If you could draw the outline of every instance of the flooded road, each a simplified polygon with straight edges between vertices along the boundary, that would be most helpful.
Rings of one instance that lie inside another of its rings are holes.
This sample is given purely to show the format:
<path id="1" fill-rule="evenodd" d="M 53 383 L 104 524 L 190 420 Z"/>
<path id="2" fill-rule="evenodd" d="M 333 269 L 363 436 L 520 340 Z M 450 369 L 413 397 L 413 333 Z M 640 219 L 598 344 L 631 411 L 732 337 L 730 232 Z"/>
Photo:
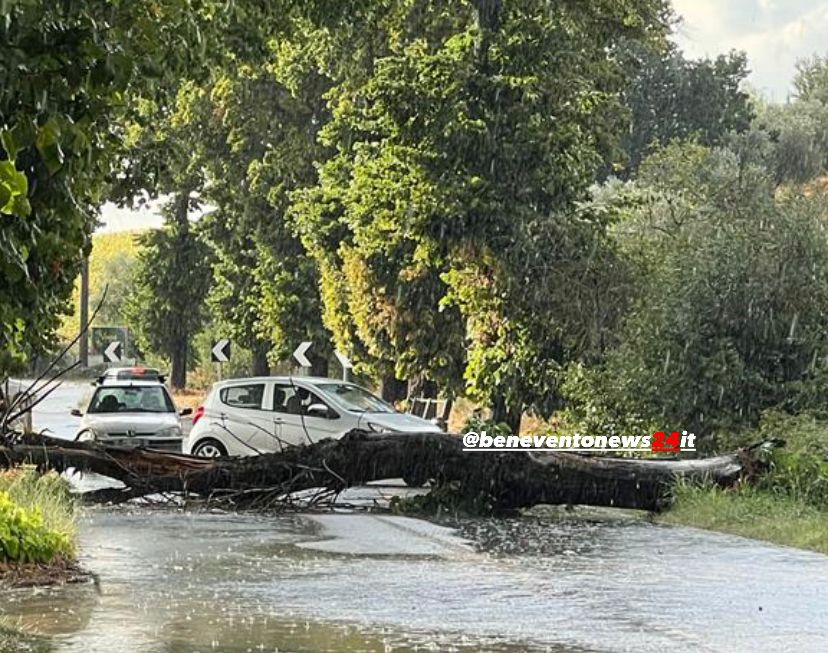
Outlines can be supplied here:
<path id="1" fill-rule="evenodd" d="M 81 525 L 81 563 L 99 577 L 100 593 L 92 585 L 6 593 L 0 600 L 3 618 L 52 637 L 54 652 L 155 652 L 258 651 L 404 653 L 416 651 L 497 652 L 621 651 L 828 652 L 828 556 L 772 546 L 740 538 L 628 520 L 596 521 L 559 517 L 461 521 L 446 525 L 394 516 L 358 513 L 254 516 L 143 509 L 89 509 Z"/>
<path id="2" fill-rule="evenodd" d="M 590 523 L 578 521 L 476 520 L 460 524 L 457 530 L 407 518 L 358 514 L 247 516 L 142 510 L 89 510 L 81 528 L 82 563 L 100 578 L 100 595 L 92 585 L 6 593 L 0 611 L 35 631 L 54 636 L 54 651 L 194 652 L 201 651 L 391 652 L 436 651 L 823 651 L 828 650 L 828 561 L 827 557 L 698 531 L 636 523 Z"/>

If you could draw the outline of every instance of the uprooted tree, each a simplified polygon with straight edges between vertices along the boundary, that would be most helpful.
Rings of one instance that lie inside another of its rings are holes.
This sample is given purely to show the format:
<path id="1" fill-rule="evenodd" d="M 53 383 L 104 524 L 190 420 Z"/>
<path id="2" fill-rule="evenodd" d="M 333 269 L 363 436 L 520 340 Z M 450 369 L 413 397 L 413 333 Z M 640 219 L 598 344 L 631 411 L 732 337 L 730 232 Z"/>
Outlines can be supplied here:
<path id="1" fill-rule="evenodd" d="M 304 447 L 286 447 L 283 451 L 254 457 L 205 459 L 184 455 L 58 440 L 42 436 L 26 436 L 0 445 L 0 468 L 24 463 L 59 471 L 93 472 L 121 481 L 126 487 L 93 491 L 85 497 L 95 502 L 120 502 L 138 497 L 174 493 L 242 508 L 272 508 L 288 506 L 297 492 L 319 489 L 312 496 L 330 498 L 346 488 L 381 479 L 411 477 L 435 480 L 434 488 L 453 487 L 457 497 L 497 512 L 540 504 L 579 504 L 657 510 L 669 502 L 669 489 L 676 479 L 707 480 L 727 488 L 762 472 L 761 445 L 710 458 L 694 460 L 630 459 L 586 456 L 570 453 L 483 453 L 463 451 L 462 439 L 444 433 L 376 434 L 354 430 L 339 440 L 324 440 Z"/>

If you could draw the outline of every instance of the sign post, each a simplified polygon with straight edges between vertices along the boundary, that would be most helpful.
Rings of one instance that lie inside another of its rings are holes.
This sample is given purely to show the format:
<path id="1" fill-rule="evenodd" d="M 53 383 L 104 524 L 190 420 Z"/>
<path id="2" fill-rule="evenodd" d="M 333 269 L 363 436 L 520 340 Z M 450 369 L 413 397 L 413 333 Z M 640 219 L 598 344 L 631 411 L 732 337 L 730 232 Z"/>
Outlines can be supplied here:
<path id="1" fill-rule="evenodd" d="M 226 338 L 221 338 L 213 344 L 211 351 L 211 361 L 217 364 L 218 376 L 218 380 L 222 381 L 222 365 L 230 361 L 231 355 L 231 341 Z"/>
<path id="2" fill-rule="evenodd" d="M 334 353 L 340 364 L 342 368 L 342 375 L 343 381 L 347 381 L 349 374 L 349 370 L 353 369 L 353 364 L 347 356 L 336 350 Z"/>

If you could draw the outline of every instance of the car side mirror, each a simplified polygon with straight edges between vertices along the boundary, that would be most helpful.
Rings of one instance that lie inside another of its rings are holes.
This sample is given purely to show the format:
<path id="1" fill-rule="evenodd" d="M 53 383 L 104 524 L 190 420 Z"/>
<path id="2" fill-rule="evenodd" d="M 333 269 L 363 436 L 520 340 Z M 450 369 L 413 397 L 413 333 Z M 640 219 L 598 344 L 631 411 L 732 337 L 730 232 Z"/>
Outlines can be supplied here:
<path id="1" fill-rule="evenodd" d="M 328 407 L 324 404 L 320 403 L 315 403 L 308 406 L 307 411 L 308 414 L 326 418 L 329 416 L 329 411 Z"/>
<path id="2" fill-rule="evenodd" d="M 83 414 L 79 409 L 75 408 L 70 411 L 71 415 L 75 417 L 83 417 Z"/>
<path id="3" fill-rule="evenodd" d="M 193 411 L 193 409 L 188 407 L 183 409 L 179 413 L 181 417 L 192 415 Z"/>

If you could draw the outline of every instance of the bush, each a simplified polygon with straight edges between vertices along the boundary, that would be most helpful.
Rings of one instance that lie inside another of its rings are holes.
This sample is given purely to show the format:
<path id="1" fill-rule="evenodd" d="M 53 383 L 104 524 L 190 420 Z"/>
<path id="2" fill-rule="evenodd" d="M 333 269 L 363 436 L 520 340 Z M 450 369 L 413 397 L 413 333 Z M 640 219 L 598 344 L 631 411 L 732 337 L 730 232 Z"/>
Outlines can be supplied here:
<path id="1" fill-rule="evenodd" d="M 21 468 L 0 474 L 0 562 L 32 562 L 43 563 L 73 556 L 75 551 L 76 515 L 75 503 L 69 493 L 67 483 L 55 473 L 40 475 L 32 468 Z"/>
<path id="2" fill-rule="evenodd" d="M 811 409 L 826 410 L 828 366 L 820 354 L 828 345 L 828 332 L 824 317 L 828 310 L 828 241 L 824 196 L 777 190 L 771 175 L 751 155 L 747 145 L 735 142 L 733 151 L 678 143 L 664 148 L 645 161 L 635 185 L 623 188 L 615 202 L 621 215 L 615 234 L 634 272 L 636 291 L 621 326 L 603 360 L 578 374 L 571 369 L 564 390 L 575 414 L 606 431 L 634 420 L 658 421 L 660 429 L 687 430 L 698 434 L 700 448 L 713 449 L 711 435 L 736 428 L 756 428 L 763 411 L 777 406 L 793 413 Z"/>

